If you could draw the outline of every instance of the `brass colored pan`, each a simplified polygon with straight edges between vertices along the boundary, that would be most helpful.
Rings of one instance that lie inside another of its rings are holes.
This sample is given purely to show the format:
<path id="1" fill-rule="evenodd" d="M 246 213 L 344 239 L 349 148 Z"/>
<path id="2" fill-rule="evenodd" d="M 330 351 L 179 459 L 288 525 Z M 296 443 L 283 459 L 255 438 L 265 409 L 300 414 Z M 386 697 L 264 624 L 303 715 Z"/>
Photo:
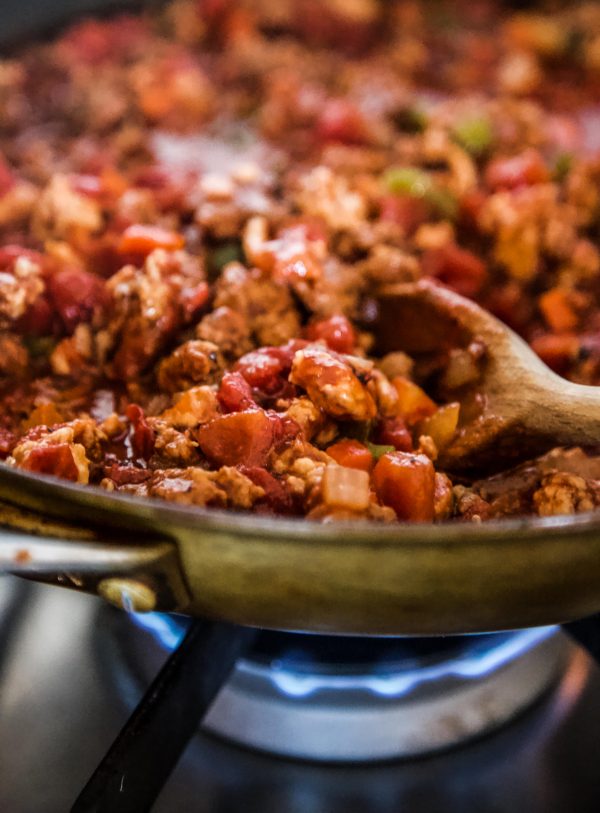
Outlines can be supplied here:
<path id="1" fill-rule="evenodd" d="M 284 520 L 182 508 L 157 501 L 133 499 L 0 466 L 0 521 L 23 530 L 0 532 L 0 571 L 16 573 L 103 595 L 107 599 L 127 609 L 176 611 L 265 628 L 371 635 L 420 635 L 477 632 L 558 623 L 600 611 L 600 515 L 538 519 L 527 519 L 478 524 L 406 525 L 385 526 L 363 523 L 322 525 L 300 520 Z"/>
<path id="2" fill-rule="evenodd" d="M 600 611 L 600 515 L 538 519 L 523 519 L 481 524 L 411 525 L 379 526 L 363 523 L 325 525 L 183 508 L 156 501 L 138 500 L 21 472 L 0 464 L 0 539 L 0 572 L 15 573 L 103 595 L 117 605 L 133 610 L 173 610 L 268 628 L 362 634 L 437 634 L 487 631 L 567 621 Z M 6 22 L 0 34 L 0 48 L 83 12 L 123 5 L 119 0 L 60 0 L 56 2 L 3 0 Z"/>

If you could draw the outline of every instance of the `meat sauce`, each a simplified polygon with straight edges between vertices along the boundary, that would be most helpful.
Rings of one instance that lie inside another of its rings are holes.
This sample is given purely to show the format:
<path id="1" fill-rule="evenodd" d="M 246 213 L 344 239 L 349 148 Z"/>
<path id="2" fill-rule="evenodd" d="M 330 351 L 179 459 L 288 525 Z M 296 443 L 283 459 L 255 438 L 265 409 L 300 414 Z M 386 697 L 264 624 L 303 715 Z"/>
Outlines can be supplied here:
<path id="1" fill-rule="evenodd" d="M 0 458 L 11 466 L 125 493 L 192 505 L 323 520 L 364 518 L 382 522 L 476 521 L 522 514 L 552 515 L 592 510 L 600 504 L 600 451 L 562 448 L 510 472 L 468 481 L 441 470 L 435 461 L 467 416 L 460 393 L 479 377 L 487 349 L 478 341 L 426 355 L 378 351 L 376 293 L 389 284 L 428 277 L 479 303 L 520 333 L 551 368 L 575 382 L 600 385 L 600 104 L 600 6 L 589 2 L 519 14 L 492 0 L 418 2 L 218 0 L 173 0 L 156 12 L 78 22 L 50 42 L 29 46 L 0 60 Z"/>

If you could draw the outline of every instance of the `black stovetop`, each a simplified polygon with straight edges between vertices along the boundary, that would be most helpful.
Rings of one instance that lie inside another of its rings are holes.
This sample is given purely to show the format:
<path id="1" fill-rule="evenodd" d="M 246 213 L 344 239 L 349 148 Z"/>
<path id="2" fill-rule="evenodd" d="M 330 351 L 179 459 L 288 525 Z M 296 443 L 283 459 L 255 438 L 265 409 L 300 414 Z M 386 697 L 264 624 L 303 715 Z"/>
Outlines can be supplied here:
<path id="1" fill-rule="evenodd" d="M 198 735 L 189 747 L 154 808 L 155 813 L 353 813 L 586 813 L 600 810 L 600 671 L 581 653 L 576 653 L 566 680 L 520 718 L 497 733 L 444 754 L 417 760 L 367 767 L 317 766 L 286 761 L 239 749 L 206 735 Z M 130 707 L 115 691 L 115 679 L 102 656 L 106 646 L 98 646 L 98 630 L 102 631 L 107 611 L 97 599 L 7 578 L 0 579 L 0 811 L 8 813 L 65 813 L 129 715 Z"/>

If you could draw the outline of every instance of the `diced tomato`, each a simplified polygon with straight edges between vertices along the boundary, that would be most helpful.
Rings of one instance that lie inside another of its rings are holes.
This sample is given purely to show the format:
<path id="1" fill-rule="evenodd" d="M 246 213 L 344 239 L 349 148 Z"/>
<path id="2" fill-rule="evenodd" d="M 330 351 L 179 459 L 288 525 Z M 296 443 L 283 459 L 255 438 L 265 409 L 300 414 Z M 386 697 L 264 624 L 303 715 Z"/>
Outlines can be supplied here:
<path id="1" fill-rule="evenodd" d="M 571 115 L 555 113 L 547 116 L 545 125 L 545 129 L 548 139 L 554 146 L 558 150 L 564 153 L 581 153 L 584 146 L 584 129 L 580 121 Z"/>
<path id="2" fill-rule="evenodd" d="M 14 174 L 9 166 L 4 159 L 0 155 L 0 197 L 2 197 L 13 188 L 16 182 Z"/>
<path id="3" fill-rule="evenodd" d="M 199 428 L 196 433 L 196 438 L 200 448 L 209 460 L 218 465 L 230 465 L 265 466 L 273 443 L 274 424 L 264 410 L 254 409 L 220 416 Z"/>
<path id="4" fill-rule="evenodd" d="M 181 234 L 156 226 L 139 224 L 130 226 L 125 230 L 116 248 L 121 255 L 139 255 L 144 257 L 157 249 L 163 249 L 172 251 L 180 249 L 185 245 L 185 239 Z"/>
<path id="5" fill-rule="evenodd" d="M 386 417 L 381 420 L 375 429 L 374 438 L 376 443 L 382 445 L 393 446 L 396 450 L 406 452 L 412 451 L 413 447 L 412 437 L 402 417 L 398 416 Z"/>
<path id="6" fill-rule="evenodd" d="M 144 482 L 151 478 L 153 473 L 151 470 L 138 468 L 130 465 L 121 465 L 116 463 L 104 467 L 104 476 L 110 479 L 118 485 L 135 484 L 139 484 Z"/>
<path id="7" fill-rule="evenodd" d="M 60 271 L 50 276 L 47 283 L 50 297 L 67 331 L 72 332 L 79 323 L 91 321 L 94 313 L 108 304 L 109 298 L 103 280 L 88 272 L 73 268 Z"/>
<path id="8" fill-rule="evenodd" d="M 29 306 L 23 315 L 15 324 L 15 330 L 22 335 L 35 337 L 46 336 L 52 333 L 55 325 L 54 311 L 46 296 L 42 294 Z"/>
<path id="9" fill-rule="evenodd" d="M 17 439 L 13 432 L 0 426 L 0 459 L 5 459 L 11 454 L 14 447 L 16 445 Z"/>
<path id="10" fill-rule="evenodd" d="M 172 175 L 165 167 L 158 165 L 145 165 L 136 172 L 133 178 L 134 185 L 138 186 L 156 191 L 162 190 L 169 185 Z"/>
<path id="11" fill-rule="evenodd" d="M 179 315 L 172 302 L 167 302 L 164 313 L 158 321 L 150 327 L 140 324 L 141 320 L 137 317 L 125 324 L 121 337 L 121 342 L 113 358 L 111 375 L 123 381 L 127 382 L 139 375 L 150 363 L 154 359 L 156 354 L 180 324 Z"/>
<path id="12" fill-rule="evenodd" d="M 282 483 L 271 474 L 264 467 L 240 465 L 239 470 L 255 484 L 260 487 L 265 491 L 265 495 L 254 508 L 256 510 L 262 507 L 277 514 L 288 514 L 293 512 L 294 508 L 293 500 L 291 495 L 285 488 Z"/>
<path id="13" fill-rule="evenodd" d="M 198 179 L 198 170 L 192 169 L 176 173 L 158 165 L 142 167 L 134 176 L 133 182 L 136 186 L 152 190 L 154 200 L 161 212 L 180 208 L 185 197 L 189 190 Z"/>
<path id="14" fill-rule="evenodd" d="M 302 229 L 304 233 L 304 238 L 307 243 L 319 241 L 327 242 L 328 238 L 328 233 L 326 225 L 322 218 L 315 216 L 306 215 L 297 218 L 287 227 L 278 232 L 278 238 L 282 237 L 288 231 L 292 229 L 295 230 Z"/>
<path id="15" fill-rule="evenodd" d="M 375 467 L 372 477 L 376 493 L 382 503 L 394 509 L 399 519 L 414 522 L 428 522 L 433 520 L 434 512 L 435 472 L 431 459 L 421 454 L 411 454 L 398 451 L 383 455 Z"/>
<path id="16" fill-rule="evenodd" d="M 254 28 L 253 16 L 250 8 L 240 8 L 238 4 L 230 0 L 198 0 L 198 12 L 209 33 L 208 40 L 213 46 L 231 46 L 235 41 L 244 36 Z"/>
<path id="17" fill-rule="evenodd" d="M 44 256 L 39 252 L 22 247 L 24 246 L 13 244 L 8 244 L 0 247 L 0 270 L 7 271 L 12 271 L 15 263 L 18 258 L 23 256 L 43 267 L 44 261 Z"/>
<path id="18" fill-rule="evenodd" d="M 532 348 L 545 363 L 552 369 L 559 374 L 563 374 L 568 370 L 569 366 L 577 357 L 580 345 L 580 341 L 578 337 L 571 333 L 564 333 L 559 335 L 553 334 L 543 334 L 535 337 L 531 343 Z"/>
<path id="19" fill-rule="evenodd" d="M 335 315 L 326 319 L 314 322 L 308 325 L 306 332 L 307 338 L 312 341 L 324 340 L 330 349 L 340 353 L 345 353 L 349 354 L 353 352 L 356 342 L 356 335 L 353 326 L 344 315 Z"/>
<path id="20" fill-rule="evenodd" d="M 358 53 L 363 51 L 373 43 L 381 13 L 377 3 L 363 3 L 351 6 L 347 3 L 324 3 L 319 0 L 297 0 L 293 5 L 295 28 L 308 43 L 327 47 L 333 47 L 346 53 Z"/>
<path id="21" fill-rule="evenodd" d="M 78 60 L 92 65 L 101 63 L 111 56 L 111 44 L 105 24 L 91 20 L 87 20 L 71 28 L 65 36 L 64 40 Z"/>
<path id="22" fill-rule="evenodd" d="M 437 410 L 437 405 L 418 385 L 406 378 L 399 376 L 392 379 L 392 383 L 398 394 L 398 408 L 400 416 L 410 425 L 434 414 Z"/>
<path id="23" fill-rule="evenodd" d="M 470 251 L 465 250 L 454 244 L 448 244 L 442 247 L 428 250 L 424 254 L 422 260 L 422 269 L 424 274 L 438 279 L 453 290 L 466 297 L 473 297 L 480 291 L 487 279 L 487 271 L 484 262 Z"/>
<path id="24" fill-rule="evenodd" d="M 370 472 L 373 467 L 374 462 L 373 455 L 365 445 L 354 439 L 344 439 L 328 447 L 326 451 L 339 465 L 349 468 L 357 469 Z"/>
<path id="25" fill-rule="evenodd" d="M 112 58 L 117 58 L 131 51 L 132 47 L 140 41 L 145 31 L 145 23 L 141 19 L 128 15 L 121 15 L 115 19 L 107 21 L 86 20 L 71 27 L 63 37 L 62 43 L 77 60 L 89 65 L 98 65 Z"/>
<path id="26" fill-rule="evenodd" d="M 70 178 L 72 188 L 80 194 L 96 199 L 100 198 L 103 191 L 103 187 L 101 179 L 97 175 L 85 174 L 78 174 Z"/>
<path id="27" fill-rule="evenodd" d="M 53 475 L 74 481 L 78 481 L 79 470 L 73 455 L 72 449 L 68 443 L 61 443 L 52 445 L 42 445 L 34 448 L 27 454 L 22 463 L 22 468 L 34 472 Z"/>
<path id="28" fill-rule="evenodd" d="M 412 235 L 420 225 L 426 222 L 430 214 L 430 207 L 424 199 L 408 195 L 401 195 L 391 194 L 380 197 L 380 220 L 398 224 L 408 236 Z"/>
<path id="29" fill-rule="evenodd" d="M 295 351 L 290 344 L 279 347 L 263 347 L 242 356 L 235 365 L 234 370 L 240 373 L 252 387 L 266 394 L 272 394 L 279 391 L 290 372 Z"/>
<path id="30" fill-rule="evenodd" d="M 540 296 L 539 301 L 539 306 L 545 321 L 552 331 L 559 333 L 574 331 L 577 327 L 579 322 L 579 317 L 572 304 L 570 292 L 559 288 L 553 288 Z"/>
<path id="31" fill-rule="evenodd" d="M 135 458 L 147 460 L 153 455 L 155 440 L 155 435 L 154 431 L 148 424 L 143 409 L 139 406 L 135 404 L 130 404 L 126 410 L 126 415 L 132 425 L 132 431 L 130 441 Z"/>
<path id="32" fill-rule="evenodd" d="M 346 99 L 330 99 L 324 105 L 316 126 L 318 138 L 324 141 L 335 141 L 350 145 L 355 144 L 364 144 L 368 139 L 368 129 L 363 115 L 356 105 Z"/>
<path id="33" fill-rule="evenodd" d="M 187 322 L 195 318 L 208 302 L 210 291 L 209 285 L 204 281 L 199 283 L 195 288 L 185 289 L 182 293 L 181 300 L 183 305 L 184 315 Z"/>
<path id="34" fill-rule="evenodd" d="M 550 178 L 550 173 L 542 157 L 538 151 L 533 149 L 529 149 L 519 155 L 508 158 L 497 158 L 491 161 L 486 168 L 485 179 L 487 186 L 493 190 L 506 189 L 515 189 L 522 186 L 528 186 L 548 182 Z"/>
<path id="35" fill-rule="evenodd" d="M 524 296 L 522 287 L 513 280 L 503 285 L 494 285 L 486 299 L 484 306 L 510 327 L 519 332 L 523 332 L 532 319 L 533 308 L 528 297 Z"/>
<path id="36" fill-rule="evenodd" d="M 198 0 L 197 4 L 199 13 L 204 20 L 209 23 L 219 20 L 235 6 L 232 0 Z"/>
<path id="37" fill-rule="evenodd" d="M 487 198 L 486 194 L 481 189 L 474 189 L 463 196 L 460 200 L 460 206 L 461 216 L 468 225 L 477 227 L 480 214 Z"/>
<path id="38" fill-rule="evenodd" d="M 70 177 L 71 186 L 78 193 L 96 200 L 113 200 L 125 192 L 127 188 L 127 184 L 123 176 L 111 167 L 104 167 L 99 174 L 75 174 Z"/>
<path id="39" fill-rule="evenodd" d="M 227 413 L 244 411 L 253 408 L 257 406 L 252 394 L 252 390 L 249 384 L 240 372 L 226 372 L 223 376 L 217 394 L 217 399 L 223 411 Z"/>
<path id="40" fill-rule="evenodd" d="M 93 268 L 96 275 L 105 279 L 109 278 L 124 266 L 126 258 L 119 254 L 117 250 L 119 238 L 120 237 L 108 229 L 104 234 L 99 237 L 95 236 L 88 238 L 83 253 L 86 259 L 88 267 Z M 138 257 L 132 256 L 132 261 L 138 261 Z"/>
<path id="41" fill-rule="evenodd" d="M 294 420 L 286 415 L 282 415 L 272 410 L 267 410 L 266 413 L 271 421 L 273 432 L 273 444 L 276 449 L 280 450 L 282 446 L 302 434 L 299 424 Z"/>

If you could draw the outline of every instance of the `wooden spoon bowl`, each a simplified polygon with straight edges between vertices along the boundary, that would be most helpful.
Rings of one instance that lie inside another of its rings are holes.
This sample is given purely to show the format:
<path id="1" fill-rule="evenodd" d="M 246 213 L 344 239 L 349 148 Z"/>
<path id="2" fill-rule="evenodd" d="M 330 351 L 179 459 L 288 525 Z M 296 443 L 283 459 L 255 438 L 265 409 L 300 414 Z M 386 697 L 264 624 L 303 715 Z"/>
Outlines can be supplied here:
<path id="1" fill-rule="evenodd" d="M 463 411 L 471 415 L 474 401 L 479 404 L 478 416 L 460 424 L 453 442 L 440 454 L 440 465 L 449 470 L 460 472 L 494 470 L 562 445 L 595 445 L 600 443 L 600 387 L 578 385 L 563 379 L 550 370 L 521 338 L 496 318 L 473 302 L 434 282 L 423 280 L 415 283 L 400 284 L 383 289 L 378 297 L 380 318 L 376 334 L 381 351 L 403 350 L 416 356 L 457 347 L 463 347 L 475 340 L 482 342 L 486 349 L 481 378 L 460 396 L 460 401 L 468 408 Z"/>

